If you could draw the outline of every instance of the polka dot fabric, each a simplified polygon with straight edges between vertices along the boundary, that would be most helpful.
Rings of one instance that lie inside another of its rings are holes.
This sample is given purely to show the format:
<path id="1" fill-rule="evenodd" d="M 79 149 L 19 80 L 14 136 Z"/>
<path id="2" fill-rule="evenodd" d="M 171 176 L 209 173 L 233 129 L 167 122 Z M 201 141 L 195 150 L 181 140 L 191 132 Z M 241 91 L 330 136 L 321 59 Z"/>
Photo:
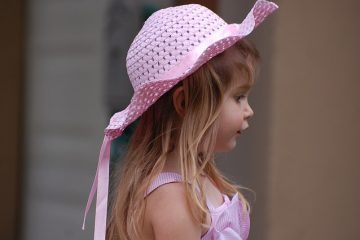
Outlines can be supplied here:
<path id="1" fill-rule="evenodd" d="M 216 14 L 207 8 L 197 4 L 191 4 L 168 8 L 160 10 L 151 15 L 145 23 L 131 45 L 127 55 L 127 71 L 134 90 L 134 94 L 128 107 L 124 110 L 115 114 L 111 119 L 109 125 L 105 131 L 105 135 L 115 138 L 122 134 L 123 130 L 144 112 L 160 97 L 177 83 L 195 71 L 206 62 L 218 54 L 224 51 L 238 41 L 252 32 L 254 28 L 260 24 L 267 16 L 277 9 L 277 4 L 263 0 L 258 0 L 247 16 L 241 24 L 228 24 Z"/>

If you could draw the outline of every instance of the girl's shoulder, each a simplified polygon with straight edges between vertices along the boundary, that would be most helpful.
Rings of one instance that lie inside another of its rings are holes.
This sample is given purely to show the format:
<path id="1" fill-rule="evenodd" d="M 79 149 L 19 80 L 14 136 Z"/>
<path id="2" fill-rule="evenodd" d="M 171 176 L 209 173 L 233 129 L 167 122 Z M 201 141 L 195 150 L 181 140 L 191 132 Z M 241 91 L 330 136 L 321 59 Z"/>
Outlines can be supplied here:
<path id="1" fill-rule="evenodd" d="M 172 214 L 178 213 L 183 211 L 186 206 L 185 187 L 182 180 L 181 175 L 174 173 L 161 173 L 152 183 L 148 189 L 146 197 L 146 201 L 147 211 L 153 216 L 157 216 L 161 214 L 166 214 L 165 212 Z"/>
<path id="2" fill-rule="evenodd" d="M 188 206 L 185 194 L 185 185 L 180 181 L 171 181 L 164 184 L 158 185 L 146 196 L 146 205 L 145 222 L 148 222 L 153 230 L 153 235 L 158 239 L 200 239 L 201 233 L 201 225 L 195 222 Z"/>

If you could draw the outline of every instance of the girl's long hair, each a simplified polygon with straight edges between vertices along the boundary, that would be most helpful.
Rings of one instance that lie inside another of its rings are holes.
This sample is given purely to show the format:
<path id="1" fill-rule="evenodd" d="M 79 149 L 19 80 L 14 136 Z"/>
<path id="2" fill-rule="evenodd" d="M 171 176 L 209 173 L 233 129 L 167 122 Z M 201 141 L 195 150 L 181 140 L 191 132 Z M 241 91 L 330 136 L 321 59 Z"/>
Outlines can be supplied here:
<path id="1" fill-rule="evenodd" d="M 221 192 L 231 196 L 237 193 L 244 206 L 244 211 L 250 211 L 249 204 L 240 191 L 240 187 L 230 181 L 222 175 L 215 165 L 214 160 L 214 150 L 216 137 L 219 126 L 217 121 L 221 108 L 224 92 L 237 80 L 232 76 L 236 73 L 247 79 L 250 86 L 255 78 L 257 63 L 259 59 L 258 51 L 251 43 L 243 39 L 224 52 L 216 56 L 201 67 L 191 75 L 179 83 L 166 93 L 142 115 L 128 146 L 127 152 L 123 160 L 119 177 L 115 179 L 116 186 L 113 194 L 107 231 L 107 240 L 127 240 L 142 239 L 142 231 L 146 202 L 145 196 L 149 186 L 162 170 L 168 155 L 175 147 L 179 146 L 180 156 L 181 173 L 184 181 L 192 184 L 184 184 L 187 203 L 194 219 L 202 225 L 206 225 L 207 208 L 205 194 L 200 178 L 204 174 L 214 182 L 216 186 Z M 184 86 L 185 102 L 185 114 L 181 119 L 172 104 L 172 95 L 175 89 L 180 85 Z"/>

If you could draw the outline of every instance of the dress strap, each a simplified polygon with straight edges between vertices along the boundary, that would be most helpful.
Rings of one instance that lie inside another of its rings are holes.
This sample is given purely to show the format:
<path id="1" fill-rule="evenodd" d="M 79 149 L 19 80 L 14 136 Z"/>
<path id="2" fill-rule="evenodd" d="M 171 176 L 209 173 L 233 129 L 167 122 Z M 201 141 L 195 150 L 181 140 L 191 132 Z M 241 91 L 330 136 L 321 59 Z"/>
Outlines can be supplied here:
<path id="1" fill-rule="evenodd" d="M 158 176 L 152 183 L 148 189 L 146 195 L 146 196 L 150 194 L 152 192 L 159 187 L 168 183 L 177 182 L 182 182 L 183 180 L 182 176 L 180 174 L 173 172 L 163 172 L 158 175 Z"/>

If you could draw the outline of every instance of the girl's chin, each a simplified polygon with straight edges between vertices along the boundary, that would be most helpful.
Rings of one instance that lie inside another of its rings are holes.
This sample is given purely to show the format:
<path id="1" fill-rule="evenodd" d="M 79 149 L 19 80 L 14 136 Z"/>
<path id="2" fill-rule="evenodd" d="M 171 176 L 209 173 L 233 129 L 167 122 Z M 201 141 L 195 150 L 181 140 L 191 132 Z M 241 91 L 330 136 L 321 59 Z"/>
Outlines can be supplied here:
<path id="1" fill-rule="evenodd" d="M 217 147 L 216 149 L 215 147 L 215 152 L 218 153 L 224 153 L 232 151 L 236 146 L 236 140 L 234 140 L 225 145 Z"/>

